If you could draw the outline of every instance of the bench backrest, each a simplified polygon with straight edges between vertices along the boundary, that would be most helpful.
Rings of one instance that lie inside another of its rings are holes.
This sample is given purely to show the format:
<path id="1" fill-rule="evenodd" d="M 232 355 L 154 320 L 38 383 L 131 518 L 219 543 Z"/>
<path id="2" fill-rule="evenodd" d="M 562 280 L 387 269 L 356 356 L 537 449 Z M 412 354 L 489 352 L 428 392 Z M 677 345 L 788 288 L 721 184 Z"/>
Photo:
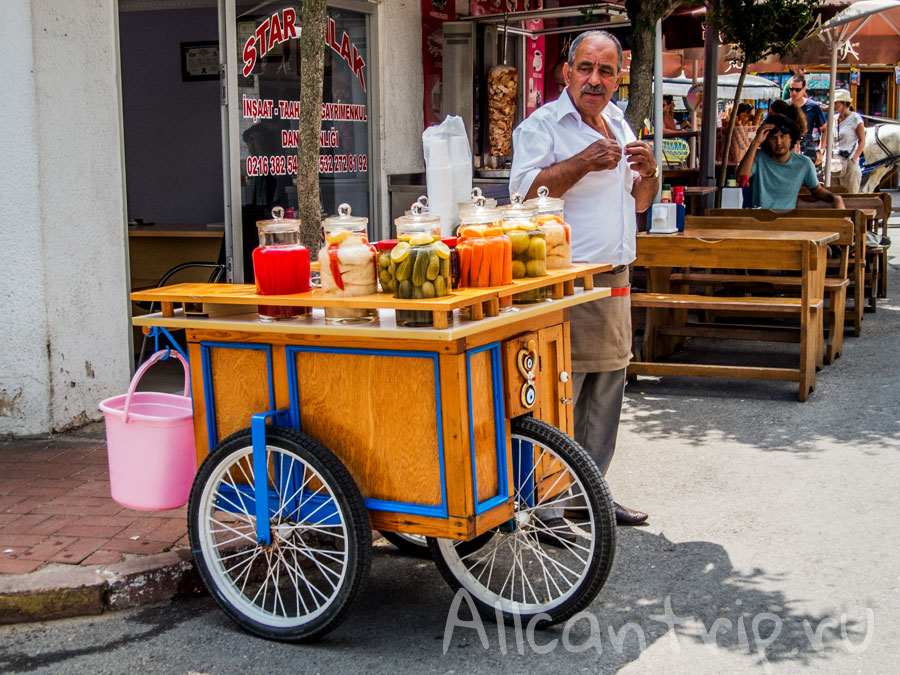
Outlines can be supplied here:
<path id="1" fill-rule="evenodd" d="M 840 195 L 846 208 L 853 209 L 874 209 L 876 213 L 875 218 L 880 221 L 890 215 L 892 207 L 891 195 L 886 192 L 877 192 L 875 193 L 849 193 Z M 797 201 L 797 208 L 831 208 L 832 204 L 813 199 L 811 195 L 800 194 Z"/>
<path id="2" fill-rule="evenodd" d="M 778 270 L 800 270 L 816 268 L 816 248 L 813 242 L 795 239 L 773 240 L 718 239 L 712 237 L 694 238 L 686 232 L 684 236 L 661 237 L 657 240 L 652 240 L 653 235 L 640 235 L 638 240 L 645 237 L 650 240 L 645 246 L 639 241 L 637 258 L 634 264 L 638 266 L 649 267 L 732 268 Z"/>
<path id="3" fill-rule="evenodd" d="M 785 217 L 780 214 L 766 213 L 761 210 L 716 209 L 707 211 L 708 216 L 687 216 L 685 220 L 685 229 L 738 229 L 776 231 L 808 231 L 837 232 L 841 237 L 833 244 L 845 246 L 852 246 L 855 240 L 856 223 L 848 217 Z"/>

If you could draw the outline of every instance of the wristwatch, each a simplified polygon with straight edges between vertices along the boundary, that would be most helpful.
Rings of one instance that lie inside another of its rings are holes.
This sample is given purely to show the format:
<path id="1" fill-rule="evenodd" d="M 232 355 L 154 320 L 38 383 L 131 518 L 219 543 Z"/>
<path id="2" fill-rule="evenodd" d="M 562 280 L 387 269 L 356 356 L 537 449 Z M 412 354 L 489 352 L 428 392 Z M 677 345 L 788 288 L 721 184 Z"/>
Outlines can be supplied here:
<path id="1" fill-rule="evenodd" d="M 659 176 L 659 167 L 660 166 L 656 165 L 652 174 L 647 175 L 641 174 L 642 178 L 648 179 L 653 178 L 658 178 Z"/>

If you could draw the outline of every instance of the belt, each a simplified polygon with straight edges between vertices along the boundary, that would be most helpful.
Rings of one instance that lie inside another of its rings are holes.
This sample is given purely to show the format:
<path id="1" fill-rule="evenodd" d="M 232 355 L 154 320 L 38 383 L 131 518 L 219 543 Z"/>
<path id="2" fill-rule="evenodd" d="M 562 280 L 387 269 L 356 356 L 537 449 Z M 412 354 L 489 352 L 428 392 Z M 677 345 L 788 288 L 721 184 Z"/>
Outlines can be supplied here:
<path id="1" fill-rule="evenodd" d="M 618 274 L 628 269 L 628 265 L 620 265 L 613 268 L 609 271 L 609 273 L 614 274 Z"/>

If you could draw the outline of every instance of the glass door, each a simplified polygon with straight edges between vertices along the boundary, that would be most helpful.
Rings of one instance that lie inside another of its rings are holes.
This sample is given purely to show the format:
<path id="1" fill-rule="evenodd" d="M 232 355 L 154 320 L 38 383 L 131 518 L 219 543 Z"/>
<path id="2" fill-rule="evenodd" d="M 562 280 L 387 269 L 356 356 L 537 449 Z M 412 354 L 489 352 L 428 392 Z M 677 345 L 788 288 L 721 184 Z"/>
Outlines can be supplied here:
<path id="1" fill-rule="evenodd" d="M 296 167 L 299 110 L 302 103 L 299 78 L 300 62 L 301 5 L 297 1 L 273 0 L 254 1 L 224 0 L 224 20 L 226 24 L 228 149 L 231 192 L 233 281 L 252 281 L 250 254 L 257 244 L 256 221 L 271 218 L 272 207 L 281 206 L 289 215 L 297 206 Z M 370 166 L 372 154 L 372 82 L 371 16 L 368 2 L 329 2 L 329 17 L 325 45 L 324 78 L 319 171 L 322 212 L 336 214 L 339 203 L 348 202 L 356 214 L 370 217 L 375 213 Z"/>

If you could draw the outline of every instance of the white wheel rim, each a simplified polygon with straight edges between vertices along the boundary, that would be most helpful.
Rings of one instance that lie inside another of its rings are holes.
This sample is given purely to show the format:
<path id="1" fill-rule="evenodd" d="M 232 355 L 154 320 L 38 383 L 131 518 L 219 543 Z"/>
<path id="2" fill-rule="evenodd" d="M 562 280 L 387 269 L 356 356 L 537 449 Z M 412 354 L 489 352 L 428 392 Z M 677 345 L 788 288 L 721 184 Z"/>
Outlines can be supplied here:
<path id="1" fill-rule="evenodd" d="M 513 434 L 513 453 L 520 446 L 516 441 L 532 444 L 539 452 L 531 473 L 531 490 L 526 489 L 528 476 L 514 476 L 516 526 L 513 532 L 495 531 L 494 536 L 476 551 L 465 551 L 465 542 L 447 539 L 437 539 L 442 557 L 455 577 L 467 591 L 488 606 L 500 607 L 504 612 L 523 615 L 544 612 L 562 605 L 577 592 L 588 574 L 595 554 L 596 518 L 589 501 L 579 499 L 584 488 L 569 464 L 553 451 L 521 434 Z M 574 520 L 566 520 L 566 527 L 579 535 L 574 542 L 568 542 L 555 534 L 565 526 L 548 527 L 535 515 L 536 510 L 545 513 L 547 509 L 576 511 L 580 516 Z M 539 532 L 543 537 L 558 541 L 560 546 L 552 546 L 538 538 Z M 538 484 L 546 488 L 543 498 L 535 493 Z M 555 492 L 566 479 L 571 483 L 561 492 Z M 526 506 L 530 494 L 535 496 L 533 507 Z M 550 457 L 554 460 L 553 471 L 547 472 Z"/>
<path id="2" fill-rule="evenodd" d="M 198 518 L 198 531 L 203 561 L 218 590 L 232 607 L 246 617 L 267 626 L 278 628 L 296 627 L 314 621 L 332 605 L 347 579 L 348 532 L 346 516 L 330 485 L 320 473 L 289 451 L 271 445 L 267 447 L 269 484 L 275 486 L 274 469 L 278 468 L 282 477 L 302 476 L 300 506 L 289 514 L 289 504 L 299 493 L 282 494 L 285 490 L 276 489 L 278 500 L 276 512 L 270 520 L 272 542 L 268 547 L 257 543 L 254 504 L 246 501 L 231 473 L 242 472 L 249 477 L 252 495 L 252 448 L 248 446 L 233 452 L 217 466 L 202 490 Z M 320 507 L 313 510 L 304 522 L 292 519 L 301 507 L 309 508 L 310 500 L 329 500 L 337 510 L 338 525 L 314 522 Z M 225 512 L 215 504 L 221 498 L 230 508 Z M 320 542 L 310 541 L 309 535 L 314 533 Z"/>
<path id="3" fill-rule="evenodd" d="M 427 549 L 427 538 L 423 535 L 403 533 L 401 532 L 395 532 L 394 534 L 399 537 L 414 545 L 422 547 Z"/>

